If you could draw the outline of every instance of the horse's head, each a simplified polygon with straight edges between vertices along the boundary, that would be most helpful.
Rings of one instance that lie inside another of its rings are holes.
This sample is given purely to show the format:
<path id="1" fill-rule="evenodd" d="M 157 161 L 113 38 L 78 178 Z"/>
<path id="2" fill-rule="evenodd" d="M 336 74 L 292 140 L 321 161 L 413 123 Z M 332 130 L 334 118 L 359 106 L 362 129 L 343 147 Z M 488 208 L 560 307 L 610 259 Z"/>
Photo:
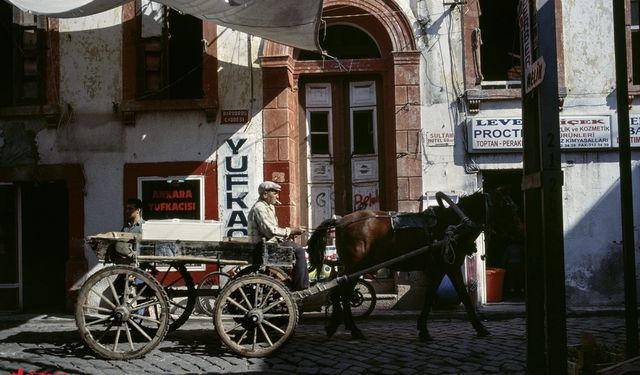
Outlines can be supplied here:
<path id="1" fill-rule="evenodd" d="M 518 240 L 522 239 L 523 233 L 523 226 L 519 215 L 517 206 L 505 188 L 499 188 L 487 193 L 478 192 L 469 195 L 461 197 L 458 205 L 464 215 L 476 226 L 480 226 L 487 236 L 497 236 L 514 240 Z M 479 233 L 479 231 L 471 231 L 472 232 Z"/>
<path id="2" fill-rule="evenodd" d="M 508 189 L 504 187 L 498 187 L 492 191 L 485 193 L 486 207 L 486 217 L 485 221 L 486 229 L 489 235 L 495 235 L 507 239 L 518 241 L 522 240 L 523 236 L 523 224 L 519 213 L 519 209 L 510 195 Z"/>

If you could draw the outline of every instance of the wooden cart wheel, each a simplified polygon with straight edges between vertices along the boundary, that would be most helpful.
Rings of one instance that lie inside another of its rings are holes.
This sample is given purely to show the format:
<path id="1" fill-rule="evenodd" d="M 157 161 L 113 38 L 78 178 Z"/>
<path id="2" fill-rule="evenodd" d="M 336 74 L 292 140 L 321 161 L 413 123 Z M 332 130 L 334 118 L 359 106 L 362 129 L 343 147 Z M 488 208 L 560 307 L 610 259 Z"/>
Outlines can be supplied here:
<path id="1" fill-rule="evenodd" d="M 213 317 L 215 302 L 222 290 L 231 280 L 231 276 L 224 272 L 217 271 L 209 273 L 203 277 L 197 288 L 197 303 L 200 311 L 209 316 Z"/>
<path id="2" fill-rule="evenodd" d="M 231 281 L 222 291 L 215 304 L 214 315 L 214 324 L 217 333 L 225 345 L 237 354 L 248 357 L 266 357 L 281 347 L 293 333 L 298 321 L 298 312 L 296 303 L 287 288 L 280 282 L 268 276 L 259 274 L 252 274 Z"/>
<path id="3" fill-rule="evenodd" d="M 169 329 L 168 298 L 162 286 L 149 274 L 135 267 L 126 265 L 118 265 L 105 268 L 90 276 L 80 289 L 75 311 L 75 320 L 82 339 L 96 354 L 107 359 L 130 359 L 142 357 L 157 346 L 163 339 Z"/>
<path id="4" fill-rule="evenodd" d="M 187 321 L 194 309 L 196 302 L 197 296 L 195 284 L 190 274 L 187 270 L 184 264 L 178 263 L 141 263 L 140 268 L 150 272 L 163 287 L 168 296 L 169 300 L 170 323 L 169 332 L 175 331 Z"/>
<path id="5" fill-rule="evenodd" d="M 373 311 L 376 305 L 377 297 L 374 287 L 370 282 L 364 279 L 358 279 L 350 299 L 350 305 L 353 318 L 358 319 L 364 318 L 370 315 Z M 330 295 L 327 296 L 326 312 L 327 316 L 332 314 L 332 305 L 330 299 Z"/>

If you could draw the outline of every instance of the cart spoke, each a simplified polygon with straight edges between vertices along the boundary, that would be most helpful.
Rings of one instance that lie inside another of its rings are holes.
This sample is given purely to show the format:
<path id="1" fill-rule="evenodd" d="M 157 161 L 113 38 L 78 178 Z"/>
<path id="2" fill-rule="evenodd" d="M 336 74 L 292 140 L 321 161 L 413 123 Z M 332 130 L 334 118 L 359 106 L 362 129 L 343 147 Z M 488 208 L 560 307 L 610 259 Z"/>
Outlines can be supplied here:
<path id="1" fill-rule="evenodd" d="M 238 288 L 238 290 L 241 294 L 249 309 L 251 309 L 253 307 L 247 296 L 244 291 L 242 287 Z"/>
<path id="2" fill-rule="evenodd" d="M 263 300 L 262 301 L 261 306 L 260 304 L 259 308 L 262 308 L 267 301 L 268 301 L 272 294 L 274 290 L 273 288 L 270 288 L 267 294 Z"/>
<path id="3" fill-rule="evenodd" d="M 109 288 L 115 301 L 119 301 L 119 299 L 118 294 L 111 278 L 107 278 L 109 284 Z M 114 307 L 116 306 L 109 301 L 107 301 L 108 303 Z"/>
<path id="4" fill-rule="evenodd" d="M 130 324 L 140 333 L 149 341 L 152 341 L 152 339 L 137 323 L 132 320 L 130 320 L 126 322 L 129 324 Z"/>
<path id="5" fill-rule="evenodd" d="M 164 273 L 162 277 L 159 281 L 161 285 L 164 285 L 164 282 L 167 277 L 169 274 L 169 273 L 173 267 L 173 265 L 169 263 L 168 268 Z M 154 269 L 156 269 L 157 271 L 157 269 L 154 265 Z"/>
<path id="6" fill-rule="evenodd" d="M 115 306 L 113 303 L 100 293 L 99 293 L 92 288 L 90 291 L 94 293 L 96 295 L 102 300 L 112 307 L 112 308 L 116 308 L 116 304 Z M 117 302 L 117 295 L 116 297 L 115 296 Z"/>
<path id="7" fill-rule="evenodd" d="M 237 342 L 238 345 L 241 345 L 241 343 L 246 337 L 248 331 L 246 330 L 244 330 L 241 336 Z"/>
<path id="8" fill-rule="evenodd" d="M 273 346 L 273 344 L 269 336 L 264 328 L 262 324 L 259 324 L 259 327 L 263 335 L 269 344 L 269 346 Z M 266 322 L 264 323 L 269 323 L 267 322 Z"/>
<path id="9" fill-rule="evenodd" d="M 109 316 L 99 315 L 100 316 L 104 316 L 104 317 L 90 322 L 86 323 L 86 326 L 90 326 L 102 323 L 111 319 L 112 318 L 109 314 Z"/>
<path id="10" fill-rule="evenodd" d="M 98 306 L 88 305 L 89 304 L 84 304 L 83 307 L 85 309 L 92 309 L 97 311 L 110 313 L 114 310 Z"/>
<path id="11" fill-rule="evenodd" d="M 270 310 L 276 306 L 280 304 L 285 303 L 284 299 L 283 298 L 279 298 L 278 300 L 274 302 L 270 305 L 267 307 L 263 309 L 263 313 L 264 313 Z"/>
<path id="12" fill-rule="evenodd" d="M 129 344 L 130 349 L 133 351 L 134 349 L 133 342 L 130 330 L 127 324 L 125 324 L 125 331 L 127 338 L 127 340 Z"/>
<path id="13" fill-rule="evenodd" d="M 136 310 L 148 308 L 152 306 L 156 305 L 160 302 L 158 300 L 154 299 L 139 305 L 132 306 L 131 309 L 132 310 Z"/>
<path id="14" fill-rule="evenodd" d="M 239 323 L 237 324 L 232 328 L 228 330 L 225 330 L 225 333 L 228 334 L 236 330 L 236 329 L 242 325 L 242 323 Z"/>
<path id="15" fill-rule="evenodd" d="M 144 285 L 141 289 L 137 291 L 137 296 L 142 296 L 143 294 L 146 290 L 148 286 L 149 285 L 145 284 Z"/>
<path id="16" fill-rule="evenodd" d="M 97 343 L 100 343 L 100 339 L 101 341 L 105 336 L 111 329 L 113 325 L 113 322 L 110 322 L 110 323 L 105 329 L 102 333 L 96 340 Z"/>
<path id="17" fill-rule="evenodd" d="M 160 321 L 143 315 L 135 314 L 131 314 L 132 317 L 138 318 L 142 320 L 151 322 L 156 323 L 159 325 L 160 323 Z"/>
<path id="18" fill-rule="evenodd" d="M 119 326 L 116 332 L 116 335 L 113 347 L 113 352 L 117 352 L 117 346 L 119 342 L 122 326 Z"/>
<path id="19" fill-rule="evenodd" d="M 285 334 L 285 331 L 284 331 L 270 322 L 266 320 L 263 320 L 263 323 L 282 334 Z"/>
<path id="20" fill-rule="evenodd" d="M 256 293 L 253 297 L 253 306 L 258 306 L 258 302 L 261 294 L 262 294 L 262 284 L 257 284 L 256 287 Z"/>
<path id="21" fill-rule="evenodd" d="M 244 319 L 245 317 L 245 315 L 243 314 L 224 314 L 223 313 L 222 318 L 231 319 L 239 319 L 237 318 Z"/>
<path id="22" fill-rule="evenodd" d="M 129 277 L 129 275 L 128 275 L 124 277 L 124 292 L 123 292 L 121 304 L 125 304 L 127 300 L 127 298 L 130 292 Z"/>
<path id="23" fill-rule="evenodd" d="M 257 327 L 254 327 L 253 334 L 253 340 L 252 347 L 252 351 L 255 351 L 256 347 L 257 335 Z"/>
<path id="24" fill-rule="evenodd" d="M 289 314 L 263 314 L 263 317 L 266 318 L 271 319 L 271 318 L 288 317 L 291 315 Z"/>
<path id="25" fill-rule="evenodd" d="M 233 299 L 229 297 L 227 297 L 226 300 L 230 302 L 234 305 L 240 309 L 244 312 L 248 312 L 248 310 Z"/>

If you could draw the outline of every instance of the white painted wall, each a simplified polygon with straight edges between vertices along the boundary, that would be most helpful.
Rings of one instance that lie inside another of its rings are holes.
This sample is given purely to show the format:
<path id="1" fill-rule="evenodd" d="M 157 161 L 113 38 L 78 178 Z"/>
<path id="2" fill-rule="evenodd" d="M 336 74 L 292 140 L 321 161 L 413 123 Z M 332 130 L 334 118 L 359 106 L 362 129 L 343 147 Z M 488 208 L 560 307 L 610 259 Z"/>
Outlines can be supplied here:
<path id="1" fill-rule="evenodd" d="M 252 151 L 256 154 L 246 201 L 250 206 L 257 197 L 256 186 L 262 179 L 262 77 L 258 62 L 261 39 L 219 27 L 218 49 L 220 109 L 249 109 L 250 123 L 242 125 L 222 125 L 217 122 L 207 123 L 201 111 L 138 113 L 134 127 L 124 126 L 114 110 L 114 103 L 120 103 L 122 87 L 121 51 L 122 37 L 120 8 L 94 16 L 60 21 L 61 74 L 60 101 L 66 113 L 56 129 L 28 125 L 37 129 L 37 142 L 42 164 L 80 163 L 83 167 L 87 182 L 85 194 L 85 229 L 87 234 L 119 229 L 122 223 L 122 176 L 124 163 L 207 160 L 220 162 L 216 154 L 229 136 L 248 135 L 253 139 Z M 423 167 L 423 187 L 425 191 L 472 192 L 479 187 L 482 170 L 521 168 L 522 155 L 510 153 L 479 154 L 465 160 L 464 126 L 467 116 L 464 99 L 461 8 L 457 6 L 452 12 L 438 0 L 403 0 L 398 3 L 414 27 L 422 55 L 420 75 Z M 597 152 L 564 152 L 562 161 L 565 174 L 564 198 L 565 252 L 569 305 L 621 304 L 621 264 L 615 263 L 620 256 L 620 227 L 617 153 L 613 151 Z M 604 0 L 563 0 L 565 70 L 567 93 L 563 115 L 616 115 L 611 3 Z M 521 113 L 519 101 L 483 103 L 480 116 L 520 117 Z M 640 223 L 639 151 L 633 151 L 634 169 L 635 223 Z M 449 131 L 455 134 L 455 144 L 436 147 L 428 146 L 429 134 Z M 631 112 L 640 113 L 640 105 L 634 105 Z M 636 229 L 636 247 L 640 240 Z M 225 208 L 221 205 L 220 212 L 225 215 Z"/>
<path id="2" fill-rule="evenodd" d="M 595 152 L 563 152 L 562 163 L 565 181 L 563 189 L 567 291 L 568 306 L 622 304 L 622 260 L 618 154 L 616 150 Z M 421 77 L 423 139 L 423 187 L 429 191 L 440 190 L 472 192 L 482 180 L 464 172 L 463 166 L 465 158 L 463 124 L 468 114 L 457 103 L 464 89 L 460 12 L 458 8 L 442 20 L 442 15 L 446 13 L 440 0 L 415 1 L 414 12 L 431 21 L 422 29 L 428 32 L 419 39 L 423 54 Z M 612 10 L 612 3 L 602 0 L 563 0 L 564 54 L 567 95 L 561 115 L 609 115 L 616 125 L 615 80 Z M 481 176 L 482 170 L 522 168 L 521 154 L 493 153 L 470 155 Z M 482 104 L 479 116 L 521 117 L 520 101 L 501 101 Z M 455 132 L 455 146 L 433 147 L 426 146 L 429 133 L 444 131 L 452 128 Z M 634 222 L 640 220 L 639 204 L 636 198 L 640 196 L 638 160 L 640 153 L 635 150 L 632 155 L 635 205 Z M 632 107 L 632 112 L 640 112 L 638 105 Z M 636 229 L 636 249 L 640 248 Z"/>

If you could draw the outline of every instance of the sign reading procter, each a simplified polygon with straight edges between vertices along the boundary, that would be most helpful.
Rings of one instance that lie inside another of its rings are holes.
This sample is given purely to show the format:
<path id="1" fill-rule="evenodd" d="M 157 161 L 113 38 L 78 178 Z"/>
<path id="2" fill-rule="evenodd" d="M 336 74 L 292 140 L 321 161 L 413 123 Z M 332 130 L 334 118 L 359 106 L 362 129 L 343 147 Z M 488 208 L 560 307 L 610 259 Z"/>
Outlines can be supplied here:
<path id="1" fill-rule="evenodd" d="M 518 118 L 472 118 L 471 121 L 470 131 L 471 133 L 470 151 L 493 150 L 499 149 L 502 150 L 522 150 L 522 119 Z"/>
<path id="2" fill-rule="evenodd" d="M 508 150 L 518 151 L 522 149 L 522 118 L 470 118 L 469 129 L 470 137 L 469 148 L 470 152 L 501 150 L 510 151 Z M 610 116 L 566 116 L 560 117 L 560 135 L 561 149 L 599 149 L 612 147 L 612 133 Z"/>

